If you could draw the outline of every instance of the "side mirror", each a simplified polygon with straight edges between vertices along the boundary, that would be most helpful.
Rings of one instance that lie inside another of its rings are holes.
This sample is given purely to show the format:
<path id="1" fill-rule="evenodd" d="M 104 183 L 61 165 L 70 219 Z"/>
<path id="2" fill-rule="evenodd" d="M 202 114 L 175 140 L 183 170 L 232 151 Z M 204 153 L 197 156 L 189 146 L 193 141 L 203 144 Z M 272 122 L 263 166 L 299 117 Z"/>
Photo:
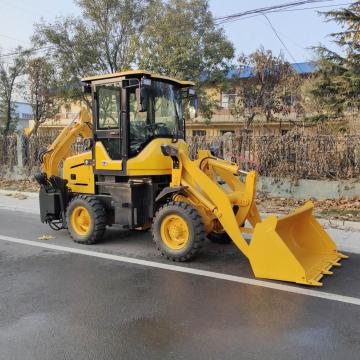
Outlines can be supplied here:
<path id="1" fill-rule="evenodd" d="M 148 110 L 149 93 L 147 87 L 142 85 L 137 90 L 137 95 L 136 93 L 138 104 L 138 108 L 140 112 L 147 112 Z"/>
<path id="2" fill-rule="evenodd" d="M 82 83 L 82 88 L 83 94 L 88 95 L 90 95 L 92 93 L 92 89 L 90 84 L 84 83 Z"/>
<path id="3" fill-rule="evenodd" d="M 151 79 L 143 78 L 142 78 L 139 86 L 136 90 L 136 96 L 139 112 L 146 112 L 148 111 L 149 97 L 149 90 L 152 84 Z"/>
<path id="4" fill-rule="evenodd" d="M 189 101 L 189 111 L 190 119 L 192 120 L 198 117 L 198 98 L 196 94 L 192 96 L 190 96 Z"/>
<path id="5" fill-rule="evenodd" d="M 122 80 L 122 88 L 136 88 L 135 92 L 137 104 L 138 111 L 141 112 L 146 112 L 148 109 L 148 89 L 151 85 L 151 80 L 149 79 L 143 78 L 140 80 L 137 78 L 129 78 L 131 79 L 126 79 Z"/>
<path id="6" fill-rule="evenodd" d="M 137 87 L 135 92 L 136 98 L 137 107 L 138 111 L 142 112 L 143 111 L 141 97 L 141 91 L 140 87 Z"/>

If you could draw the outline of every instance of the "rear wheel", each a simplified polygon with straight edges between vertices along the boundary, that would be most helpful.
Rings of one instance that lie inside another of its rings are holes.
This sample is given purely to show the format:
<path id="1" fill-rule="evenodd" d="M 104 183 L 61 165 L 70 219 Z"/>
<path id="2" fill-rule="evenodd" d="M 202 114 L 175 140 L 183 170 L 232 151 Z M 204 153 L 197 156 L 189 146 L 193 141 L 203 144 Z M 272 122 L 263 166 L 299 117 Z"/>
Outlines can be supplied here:
<path id="1" fill-rule="evenodd" d="M 66 213 L 66 218 L 69 232 L 74 242 L 89 245 L 94 244 L 101 240 L 105 232 L 106 222 L 105 209 L 102 203 L 94 196 L 80 195 L 71 200 Z"/>
<path id="2" fill-rule="evenodd" d="M 185 261 L 189 260 L 195 256 L 201 248 L 202 244 L 206 237 L 204 224 L 201 217 L 196 209 L 190 205 L 182 202 L 170 202 L 159 209 L 155 216 L 152 228 L 153 238 L 156 245 L 161 254 L 172 261 Z"/>

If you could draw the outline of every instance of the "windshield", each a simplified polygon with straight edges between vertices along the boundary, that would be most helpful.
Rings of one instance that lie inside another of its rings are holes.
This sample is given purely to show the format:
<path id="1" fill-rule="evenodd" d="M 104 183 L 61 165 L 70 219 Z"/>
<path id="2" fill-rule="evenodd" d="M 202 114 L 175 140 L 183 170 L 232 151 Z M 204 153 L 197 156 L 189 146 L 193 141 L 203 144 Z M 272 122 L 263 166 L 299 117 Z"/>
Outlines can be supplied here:
<path id="1" fill-rule="evenodd" d="M 181 93 L 180 88 L 168 83 L 157 81 L 152 81 L 152 85 L 148 89 L 147 95 L 148 97 L 148 112 L 139 112 L 138 105 L 135 93 L 135 89 L 130 89 L 130 156 L 133 156 L 140 152 L 146 144 L 154 138 L 158 137 L 171 138 L 183 138 L 183 119 Z"/>

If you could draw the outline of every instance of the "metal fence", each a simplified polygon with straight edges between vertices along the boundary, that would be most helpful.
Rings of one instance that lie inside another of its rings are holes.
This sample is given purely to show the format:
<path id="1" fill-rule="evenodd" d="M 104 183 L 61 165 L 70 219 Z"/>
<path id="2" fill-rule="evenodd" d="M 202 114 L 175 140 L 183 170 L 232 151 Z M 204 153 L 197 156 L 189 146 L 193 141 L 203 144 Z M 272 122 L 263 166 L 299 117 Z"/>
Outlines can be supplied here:
<path id="1" fill-rule="evenodd" d="M 192 137 L 187 139 L 191 156 L 195 157 L 198 149 L 216 148 L 220 157 L 238 164 L 245 170 L 255 169 L 261 175 L 279 178 L 286 177 L 308 179 L 347 179 L 360 177 L 360 134 L 355 135 L 339 134 L 335 135 L 320 133 L 308 136 L 300 131 L 292 131 L 284 135 L 275 135 L 255 136 L 251 134 L 246 134 L 231 137 L 223 136 L 209 138 L 205 137 Z M 6 167 L 8 175 L 15 168 L 23 168 L 22 174 L 33 174 L 39 167 L 38 155 L 42 149 L 47 147 L 53 141 L 55 137 L 34 136 L 29 140 L 24 136 L 13 136 L 0 137 L 0 174 L 1 178 Z M 83 145 L 80 138 L 71 149 L 72 154 L 83 152 Z"/>
<path id="2" fill-rule="evenodd" d="M 17 141 L 18 137 L 14 135 L 13 135 L 5 137 L 6 136 L 0 136 L 0 166 L 2 165 L 6 165 L 10 167 L 17 165 Z"/>
<path id="3" fill-rule="evenodd" d="M 341 179 L 358 178 L 360 174 L 360 135 L 336 134 L 338 135 L 323 134 L 308 135 L 296 131 L 281 135 L 275 135 L 257 136 L 245 134 L 240 136 L 207 138 L 197 137 L 188 139 L 190 154 L 194 157 L 198 149 L 216 147 L 220 156 L 238 164 L 245 170 L 255 169 L 261 175 L 279 178 L 286 177 L 308 179 Z"/>

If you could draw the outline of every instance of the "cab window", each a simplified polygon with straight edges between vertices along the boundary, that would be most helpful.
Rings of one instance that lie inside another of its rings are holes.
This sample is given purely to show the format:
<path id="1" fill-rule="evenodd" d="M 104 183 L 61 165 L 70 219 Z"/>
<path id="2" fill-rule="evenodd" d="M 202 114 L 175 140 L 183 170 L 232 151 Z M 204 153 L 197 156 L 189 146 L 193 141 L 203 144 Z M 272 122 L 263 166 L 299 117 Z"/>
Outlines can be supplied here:
<path id="1" fill-rule="evenodd" d="M 121 112 L 120 101 L 120 88 L 115 86 L 101 86 L 97 88 L 97 90 L 99 107 L 98 112 L 98 130 L 102 130 L 117 129 L 120 127 L 120 116 Z"/>

